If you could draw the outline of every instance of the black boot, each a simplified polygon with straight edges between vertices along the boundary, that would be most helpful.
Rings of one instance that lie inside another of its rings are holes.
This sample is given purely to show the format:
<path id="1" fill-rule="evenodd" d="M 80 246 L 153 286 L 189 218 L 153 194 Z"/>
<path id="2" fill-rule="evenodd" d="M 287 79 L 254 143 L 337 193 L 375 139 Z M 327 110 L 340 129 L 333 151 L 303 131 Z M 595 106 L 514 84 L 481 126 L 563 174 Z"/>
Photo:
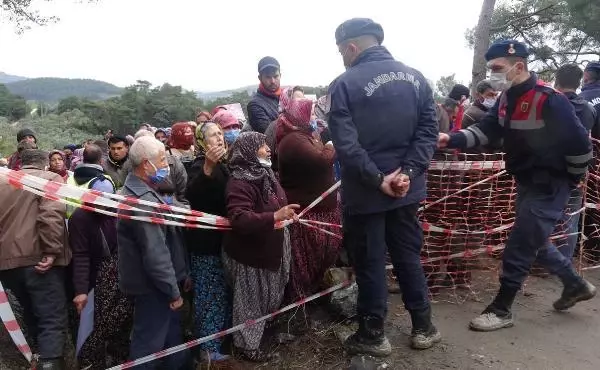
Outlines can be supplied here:
<path id="1" fill-rule="evenodd" d="M 411 344 L 411 347 L 415 349 L 427 349 L 432 347 L 436 343 L 440 342 L 442 337 L 431 321 L 431 308 L 429 307 L 419 310 L 410 310 L 410 314 L 412 323 Z"/>
<path id="2" fill-rule="evenodd" d="M 52 359 L 39 359 L 39 360 L 35 369 L 36 370 L 66 370 L 66 366 L 65 362 L 63 358 L 54 358 Z"/>
<path id="3" fill-rule="evenodd" d="M 501 285 L 499 292 L 492 303 L 483 311 L 481 315 L 477 317 L 470 322 L 470 329 L 477 331 L 493 331 L 513 326 L 514 325 L 511 308 L 517 293 L 518 289 L 507 287 L 505 285 Z"/>
<path id="4" fill-rule="evenodd" d="M 349 354 L 366 354 L 377 357 L 385 357 L 391 355 L 391 346 L 384 333 L 384 319 L 372 316 L 366 316 L 360 318 L 358 331 L 350 336 L 344 343 L 345 348 Z"/>
<path id="5" fill-rule="evenodd" d="M 574 306 L 577 302 L 588 300 L 593 298 L 596 294 L 596 288 L 592 284 L 585 280 L 579 277 L 579 280 L 565 285 L 561 297 L 552 305 L 556 310 L 563 311 L 568 309 Z"/>

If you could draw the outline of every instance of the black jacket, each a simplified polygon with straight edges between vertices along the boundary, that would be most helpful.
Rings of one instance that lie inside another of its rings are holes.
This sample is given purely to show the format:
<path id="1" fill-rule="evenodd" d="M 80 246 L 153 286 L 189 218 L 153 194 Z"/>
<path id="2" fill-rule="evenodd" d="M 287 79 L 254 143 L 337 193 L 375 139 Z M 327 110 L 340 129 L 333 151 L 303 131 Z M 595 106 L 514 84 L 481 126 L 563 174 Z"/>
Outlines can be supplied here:
<path id="1" fill-rule="evenodd" d="M 600 82 L 596 82 L 585 85 L 580 92 L 579 97 L 589 102 L 594 106 L 596 113 L 596 121 L 591 131 L 593 137 L 600 140 Z"/>
<path id="2" fill-rule="evenodd" d="M 451 135 L 448 147 L 462 149 L 479 145 L 502 138 L 504 139 L 505 161 L 508 172 L 514 175 L 517 181 L 547 183 L 550 177 L 567 177 L 575 183 L 579 181 L 584 174 L 588 164 L 592 157 L 592 146 L 587 132 L 576 115 L 573 106 L 565 96 L 547 87 L 538 85 L 537 75 L 533 74 L 528 80 L 511 88 L 504 92 L 507 105 L 500 110 L 499 106 L 505 98 L 501 96 L 488 115 L 480 122 Z M 518 110 L 534 106 L 517 103 L 520 99 L 534 89 L 547 95 L 546 99 L 541 108 L 541 117 L 544 125 L 539 125 L 534 129 L 525 129 L 513 124 L 514 114 L 525 114 Z M 506 118 L 503 126 L 499 118 L 499 110 Z"/>
<path id="3" fill-rule="evenodd" d="M 206 176 L 203 169 L 205 161 L 205 157 L 198 157 L 189 170 L 187 186 L 185 195 L 192 209 L 193 210 L 226 217 L 227 215 L 225 192 L 229 175 L 229 171 L 226 165 L 220 163 L 214 168 L 210 177 Z M 224 232 L 216 230 L 199 229 L 187 228 L 185 232 L 188 250 L 191 254 L 200 255 L 209 255 L 220 256 L 222 243 Z"/>
<path id="4" fill-rule="evenodd" d="M 401 206 L 421 202 L 426 197 L 425 174 L 437 144 L 438 126 L 432 91 L 427 81 L 420 72 L 395 60 L 385 47 L 377 46 L 365 50 L 355 61 L 351 67 L 331 84 L 329 91 L 331 104 L 328 122 L 334 144 L 341 166 L 343 204 L 349 214 L 364 214 L 387 211 Z M 387 196 L 380 190 L 381 174 L 391 173 L 399 168 L 412 173 L 410 189 L 406 197 L 398 199 Z"/>
<path id="5" fill-rule="evenodd" d="M 279 112 L 279 99 L 276 97 L 266 95 L 259 91 L 258 90 L 247 106 L 248 118 L 248 122 L 254 131 L 264 133 L 271 122 L 277 119 Z"/>
<path id="6" fill-rule="evenodd" d="M 581 124 L 589 131 L 593 129 L 596 123 L 597 115 L 594 107 L 591 103 L 579 96 L 575 93 L 571 92 L 567 92 L 563 94 L 569 99 L 575 110 L 577 116 L 580 120 Z"/>

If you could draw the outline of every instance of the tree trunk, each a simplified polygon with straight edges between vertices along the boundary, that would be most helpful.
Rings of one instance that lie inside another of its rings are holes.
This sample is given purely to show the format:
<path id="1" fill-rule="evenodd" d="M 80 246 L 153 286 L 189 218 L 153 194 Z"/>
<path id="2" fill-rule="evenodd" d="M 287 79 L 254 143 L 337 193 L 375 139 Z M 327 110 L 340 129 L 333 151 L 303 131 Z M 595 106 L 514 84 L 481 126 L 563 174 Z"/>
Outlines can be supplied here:
<path id="1" fill-rule="evenodd" d="M 478 83 L 486 78 L 486 66 L 485 55 L 490 45 L 490 33 L 492 16 L 496 2 L 496 0 L 483 0 L 481 11 L 475 32 L 474 39 L 474 53 L 472 73 L 472 84 L 471 86 L 472 96 L 475 96 L 476 87 Z"/>

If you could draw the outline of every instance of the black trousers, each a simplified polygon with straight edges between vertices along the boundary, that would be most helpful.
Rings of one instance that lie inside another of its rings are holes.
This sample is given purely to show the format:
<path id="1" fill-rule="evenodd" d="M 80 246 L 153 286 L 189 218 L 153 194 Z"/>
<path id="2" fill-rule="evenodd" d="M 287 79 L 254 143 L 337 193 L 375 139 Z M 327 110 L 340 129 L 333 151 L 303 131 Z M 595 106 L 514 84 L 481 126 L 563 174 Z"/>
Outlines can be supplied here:
<path id="1" fill-rule="evenodd" d="M 387 311 L 388 290 L 385 271 L 386 259 L 386 250 L 389 252 L 402 293 L 402 297 L 407 310 L 420 310 L 429 307 L 428 289 L 420 258 L 423 241 L 423 232 L 417 217 L 418 204 L 413 204 L 385 212 L 372 214 L 358 215 L 345 214 L 344 225 L 344 239 L 355 271 L 359 292 L 357 309 L 359 316 L 374 316 L 380 318 L 385 318 Z"/>
<path id="2" fill-rule="evenodd" d="M 38 353 L 41 359 L 62 358 L 66 339 L 67 323 L 67 312 L 65 290 L 65 272 L 63 267 L 53 267 L 47 272 L 43 274 L 37 273 L 33 266 L 0 271 L 0 279 L 7 290 L 11 290 L 23 308 L 24 316 L 24 321 L 30 336 L 37 339 Z"/>

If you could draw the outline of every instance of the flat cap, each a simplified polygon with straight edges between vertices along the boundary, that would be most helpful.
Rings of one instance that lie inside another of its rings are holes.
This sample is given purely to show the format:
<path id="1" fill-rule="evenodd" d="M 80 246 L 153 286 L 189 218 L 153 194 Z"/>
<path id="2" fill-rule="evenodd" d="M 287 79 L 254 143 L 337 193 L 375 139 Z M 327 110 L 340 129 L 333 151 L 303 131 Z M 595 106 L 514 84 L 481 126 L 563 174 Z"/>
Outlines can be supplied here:
<path id="1" fill-rule="evenodd" d="M 518 41 L 514 40 L 501 40 L 503 41 L 498 41 L 491 45 L 485 55 L 486 62 L 497 58 L 508 57 L 518 57 L 526 59 L 530 54 L 526 45 Z"/>
<path id="2" fill-rule="evenodd" d="M 355 18 L 348 20 L 338 26 L 335 32 L 336 44 L 338 45 L 349 39 L 367 35 L 371 35 L 375 37 L 380 45 L 383 41 L 384 37 L 384 32 L 381 25 L 368 18 Z"/>
<path id="3" fill-rule="evenodd" d="M 586 71 L 593 71 L 600 72 L 600 62 L 589 62 L 586 67 L 585 70 Z"/>

